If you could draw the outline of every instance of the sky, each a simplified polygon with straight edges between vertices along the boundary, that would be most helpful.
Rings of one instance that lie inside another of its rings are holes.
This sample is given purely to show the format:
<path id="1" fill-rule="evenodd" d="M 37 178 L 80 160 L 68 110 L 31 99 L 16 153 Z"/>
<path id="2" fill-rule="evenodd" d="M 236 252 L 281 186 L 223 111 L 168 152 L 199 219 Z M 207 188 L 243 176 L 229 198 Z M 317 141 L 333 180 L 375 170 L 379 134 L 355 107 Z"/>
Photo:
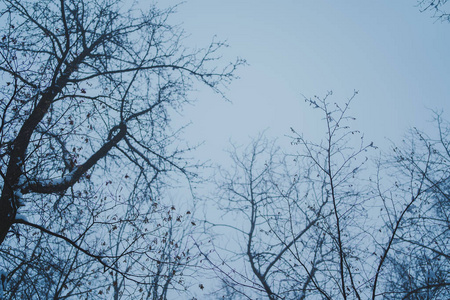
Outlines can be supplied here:
<path id="1" fill-rule="evenodd" d="M 395 141 L 400 139 L 410 127 L 415 126 L 424 130 L 432 129 L 433 110 L 443 110 L 448 120 L 450 108 L 450 60 L 448 55 L 450 24 L 433 20 L 430 13 L 421 13 L 415 1 L 397 0 L 362 1 L 358 0 L 335 1 L 315 0 L 246 0 L 213 1 L 209 0 L 188 0 L 179 6 L 169 22 L 180 25 L 188 35 L 185 44 L 191 47 L 206 47 L 214 36 L 218 40 L 226 40 L 230 47 L 225 49 L 223 59 L 232 60 L 237 57 L 245 58 L 249 65 L 238 70 L 239 79 L 233 82 L 226 93 L 229 103 L 202 86 L 191 96 L 196 98 L 197 102 L 183 111 L 183 116 L 174 121 L 182 123 L 193 122 L 186 131 L 185 138 L 192 143 L 204 142 L 197 155 L 206 160 L 220 163 L 230 142 L 245 145 L 262 130 L 271 138 L 286 139 L 291 127 L 312 140 L 324 133 L 318 130 L 321 116 L 304 103 L 304 97 L 323 96 L 329 91 L 333 91 L 332 102 L 342 103 L 352 96 L 354 89 L 359 92 L 351 107 L 351 115 L 357 118 L 353 128 L 362 131 L 367 139 L 379 146 L 387 145 L 389 140 Z M 175 5 L 178 1 L 159 1 L 160 8 Z"/>
<path id="2" fill-rule="evenodd" d="M 291 147 L 289 137 L 291 127 L 314 141 L 320 140 L 324 133 L 322 116 L 305 103 L 304 97 L 323 96 L 329 91 L 333 91 L 331 102 L 345 103 L 357 89 L 358 94 L 350 108 L 350 114 L 356 118 L 352 128 L 363 132 L 368 145 L 372 140 L 382 151 L 388 152 L 391 141 L 399 143 L 409 128 L 415 126 L 426 131 L 436 130 L 432 121 L 434 111 L 443 111 L 443 117 L 450 121 L 450 38 L 450 23 L 442 23 L 432 18 L 431 13 L 421 13 L 414 0 L 347 0 L 343 1 L 321 0 L 188 0 L 177 8 L 177 12 L 169 21 L 179 25 L 190 35 L 185 41 L 186 46 L 205 47 L 214 38 L 227 41 L 230 47 L 224 50 L 224 59 L 233 60 L 236 56 L 246 59 L 249 65 L 238 70 L 239 79 L 233 82 L 226 93 L 230 103 L 205 88 L 199 88 L 193 95 L 198 101 L 183 111 L 183 117 L 174 121 L 181 123 L 193 122 L 186 130 L 184 138 L 192 143 L 205 142 L 195 153 L 198 159 L 230 168 L 228 154 L 223 150 L 230 149 L 230 141 L 238 145 L 248 145 L 262 130 L 270 138 L 276 138 L 287 147 Z M 214 210 L 214 205 L 204 204 L 202 208 L 216 219 L 224 214 Z M 178 1 L 160 1 L 160 6 L 177 4 Z M 296 152 L 295 148 L 286 148 L 287 152 Z"/>
<path id="3" fill-rule="evenodd" d="M 429 122 L 433 116 L 432 111 L 444 111 L 443 116 L 450 121 L 450 23 L 442 23 L 431 18 L 431 13 L 421 13 L 414 0 L 240 0 L 187 0 L 178 6 L 177 11 L 168 21 L 172 24 L 179 24 L 188 36 L 184 42 L 186 46 L 196 48 L 207 47 L 213 38 L 226 41 L 231 46 L 223 51 L 223 61 L 233 61 L 237 56 L 247 60 L 248 65 L 239 69 L 237 73 L 240 78 L 232 83 L 226 93 L 229 102 L 206 87 L 199 86 L 191 96 L 197 99 L 193 106 L 188 106 L 174 120 L 174 127 L 192 123 L 185 130 L 184 139 L 192 144 L 203 143 L 193 154 L 198 160 L 208 161 L 212 164 L 223 164 L 229 161 L 225 150 L 230 148 L 230 141 L 237 144 L 246 145 L 263 130 L 269 138 L 277 138 L 289 147 L 290 127 L 316 141 L 323 135 L 321 116 L 303 101 L 305 97 L 322 96 L 333 90 L 332 102 L 344 103 L 357 90 L 358 94 L 351 106 L 350 114 L 356 118 L 353 128 L 363 132 L 368 142 L 373 141 L 376 146 L 386 150 L 390 140 L 398 141 L 412 125 L 430 132 L 435 127 Z M 179 4 L 179 0 L 160 0 L 158 6 L 163 8 Z M 213 209 L 205 205 L 201 209 Z"/>

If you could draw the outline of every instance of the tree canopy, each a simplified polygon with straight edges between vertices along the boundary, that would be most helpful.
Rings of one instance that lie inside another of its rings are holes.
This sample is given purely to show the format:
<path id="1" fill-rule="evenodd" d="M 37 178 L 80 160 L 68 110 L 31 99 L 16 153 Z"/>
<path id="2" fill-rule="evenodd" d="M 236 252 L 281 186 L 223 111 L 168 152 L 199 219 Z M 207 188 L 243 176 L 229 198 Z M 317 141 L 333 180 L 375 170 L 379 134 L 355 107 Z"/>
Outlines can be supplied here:
<path id="1" fill-rule="evenodd" d="M 133 3 L 119 0 L 69 1 L 26 1 L 2 0 L 0 12 L 2 26 L 0 33 L 1 114 L 0 135 L 1 176 L 0 219 L 1 268 L 7 270 L 11 298 L 32 298 L 34 294 L 57 298 L 75 295 L 100 296 L 106 292 L 98 281 L 89 288 L 80 282 L 91 282 L 102 267 L 106 278 L 115 284 L 114 298 L 128 290 L 124 279 L 146 286 L 147 297 L 163 297 L 181 265 L 190 259 L 181 241 L 190 229 L 189 214 L 179 212 L 165 200 L 161 201 L 162 188 L 173 178 L 183 176 L 188 182 L 195 177 L 195 166 L 184 155 L 189 149 L 177 143 L 179 131 L 170 127 L 172 114 L 189 101 L 189 92 L 197 81 L 220 94 L 234 77 L 235 70 L 243 61 L 227 63 L 219 59 L 223 43 L 214 41 L 205 48 L 192 50 L 183 46 L 183 31 L 168 21 L 175 8 L 160 9 L 152 4 L 147 11 L 132 9 Z"/>

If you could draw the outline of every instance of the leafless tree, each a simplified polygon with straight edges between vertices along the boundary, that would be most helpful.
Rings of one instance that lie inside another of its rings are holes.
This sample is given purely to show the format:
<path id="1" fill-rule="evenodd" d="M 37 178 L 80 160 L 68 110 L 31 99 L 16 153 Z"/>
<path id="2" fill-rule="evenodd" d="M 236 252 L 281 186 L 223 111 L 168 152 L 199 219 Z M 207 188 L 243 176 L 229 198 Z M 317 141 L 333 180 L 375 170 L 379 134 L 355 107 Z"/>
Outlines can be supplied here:
<path id="1" fill-rule="evenodd" d="M 244 228 L 236 227 L 235 230 L 242 235 L 241 245 L 245 245 L 241 251 L 235 251 L 248 263 L 248 270 L 241 271 L 242 274 L 250 273 L 246 281 L 238 280 L 248 286 L 253 286 L 253 292 L 271 299 L 305 299 L 309 297 L 319 297 L 327 299 L 347 298 L 351 295 L 359 298 L 359 285 L 362 279 L 355 271 L 363 263 L 359 255 L 365 249 L 355 246 L 363 238 L 353 229 L 366 213 L 363 205 L 366 199 L 364 189 L 358 189 L 358 175 L 367 161 L 365 153 L 373 145 L 365 145 L 358 131 L 351 131 L 348 125 L 352 118 L 347 115 L 349 102 L 342 106 L 328 103 L 327 95 L 326 99 L 315 98 L 306 100 L 310 105 L 323 113 L 325 136 L 322 141 L 311 142 L 293 130 L 293 146 L 303 148 L 299 153 L 284 154 L 271 143 L 259 138 L 240 155 L 236 149 L 232 152 L 232 159 L 237 169 L 230 173 L 224 172 L 221 187 L 222 193 L 221 198 L 230 203 L 226 210 L 236 214 L 238 219 L 244 218 L 247 223 Z M 234 272 L 227 271 L 222 269 L 223 273 L 231 276 Z"/>
<path id="2" fill-rule="evenodd" d="M 449 184 L 450 175 L 449 171 L 450 147 L 449 138 L 450 126 L 441 118 L 440 114 L 436 114 L 437 136 L 432 137 L 416 129 L 411 130 L 409 136 L 400 144 L 393 147 L 392 159 L 386 160 L 380 165 L 392 175 L 386 177 L 391 184 L 379 194 L 385 210 L 384 218 L 388 229 L 396 233 L 392 236 L 391 251 L 385 272 L 390 275 L 385 277 L 389 297 L 393 299 L 436 299 L 447 298 L 450 294 L 450 231 L 450 203 Z"/>
<path id="3" fill-rule="evenodd" d="M 297 153 L 286 154 L 261 136 L 242 152 L 235 148 L 231 153 L 235 169 L 222 172 L 220 183 L 221 199 L 228 204 L 223 207 L 229 217 L 247 222 L 241 227 L 233 223 L 220 224 L 212 222 L 212 228 L 231 228 L 237 235 L 237 246 L 226 245 L 216 246 L 215 251 L 203 254 L 228 288 L 219 290 L 229 293 L 231 289 L 243 299 L 265 298 L 271 299 L 441 299 L 449 296 L 448 248 L 449 244 L 448 191 L 449 129 L 439 122 L 439 139 L 433 140 L 416 130 L 411 139 L 411 149 L 404 146 L 394 148 L 393 154 L 384 154 L 382 162 L 378 161 L 378 168 L 369 165 L 368 151 L 378 149 L 371 143 L 364 143 L 363 135 L 349 127 L 353 118 L 348 115 L 350 101 L 342 105 L 329 103 L 329 95 L 323 99 L 318 97 L 306 100 L 311 106 L 322 113 L 325 136 L 317 142 L 309 141 L 293 130 L 293 146 L 302 149 Z M 224 253 L 235 253 L 234 257 L 222 259 Z"/>
<path id="4" fill-rule="evenodd" d="M 192 51 L 182 46 L 183 34 L 178 27 L 169 25 L 168 20 L 174 9 L 161 10 L 152 5 L 146 12 L 127 8 L 133 4 L 115 0 L 33 1 L 3 0 L 0 5 L 1 30 L 0 55 L 1 96 L 0 153 L 1 160 L 0 235 L 1 264 L 9 284 L 5 296 L 12 298 L 63 298 L 96 294 L 100 298 L 113 285 L 116 297 L 127 295 L 125 282 L 154 287 L 146 292 L 155 299 L 164 299 L 168 284 L 187 259 L 186 244 L 175 239 L 188 235 L 189 216 L 173 212 L 163 217 L 166 212 L 162 191 L 164 187 L 183 176 L 190 183 L 195 176 L 194 165 L 184 155 L 189 149 L 178 144 L 179 131 L 170 127 L 171 118 L 189 99 L 187 94 L 195 82 L 204 83 L 218 93 L 234 78 L 235 68 L 242 64 L 241 60 L 220 67 L 218 52 L 225 44 L 213 41 L 207 48 Z M 153 235 L 159 246 L 157 252 L 150 252 L 148 238 Z M 107 282 L 93 281 L 96 276 L 109 278 Z M 142 259 L 152 260 L 155 264 L 143 264 Z"/>

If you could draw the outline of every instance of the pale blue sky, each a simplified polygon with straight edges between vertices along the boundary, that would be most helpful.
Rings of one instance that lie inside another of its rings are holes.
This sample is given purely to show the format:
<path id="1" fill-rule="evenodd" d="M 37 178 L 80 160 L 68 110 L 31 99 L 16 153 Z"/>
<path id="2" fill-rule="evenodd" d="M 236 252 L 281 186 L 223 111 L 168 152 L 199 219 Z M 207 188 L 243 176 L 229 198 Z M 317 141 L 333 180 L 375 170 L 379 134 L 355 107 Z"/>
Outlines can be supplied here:
<path id="1" fill-rule="evenodd" d="M 433 115 L 428 109 L 443 109 L 448 118 L 450 109 L 450 61 L 448 53 L 450 46 L 450 24 L 433 21 L 429 13 L 420 13 L 415 1 L 398 0 L 368 1 L 357 0 L 335 1 L 316 0 L 240 1 L 187 0 L 170 21 L 181 25 L 190 36 L 185 42 L 190 46 L 203 47 L 209 43 L 215 34 L 219 40 L 227 40 L 231 47 L 225 51 L 225 58 L 231 59 L 238 56 L 246 59 L 250 65 L 238 71 L 241 79 L 232 84 L 227 94 L 233 104 L 226 102 L 205 89 L 200 89 L 195 95 L 199 100 L 195 105 L 184 110 L 185 121 L 192 120 L 193 124 L 187 131 L 186 138 L 192 141 L 207 141 L 200 152 L 208 159 L 220 160 L 222 149 L 227 148 L 229 138 L 244 145 L 250 136 L 256 136 L 258 132 L 268 128 L 267 135 L 283 138 L 291 126 L 309 136 L 317 136 L 318 117 L 304 102 L 302 96 L 324 95 L 328 90 L 334 90 L 333 101 L 342 102 L 358 89 L 359 94 L 352 106 L 352 114 L 358 119 L 354 126 L 365 133 L 366 138 L 379 145 L 385 143 L 387 138 L 394 140 L 399 139 L 410 126 L 425 127 Z M 158 6 L 175 5 L 178 1 L 160 1 Z"/>

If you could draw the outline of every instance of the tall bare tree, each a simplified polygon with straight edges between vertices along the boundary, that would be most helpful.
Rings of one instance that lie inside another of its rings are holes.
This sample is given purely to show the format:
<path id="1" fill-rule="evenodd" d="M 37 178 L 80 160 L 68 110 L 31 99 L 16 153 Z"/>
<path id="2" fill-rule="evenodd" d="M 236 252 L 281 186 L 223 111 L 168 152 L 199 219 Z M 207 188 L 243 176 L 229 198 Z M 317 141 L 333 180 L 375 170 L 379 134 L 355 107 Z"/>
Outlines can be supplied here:
<path id="1" fill-rule="evenodd" d="M 236 251 L 248 264 L 248 270 L 241 273 L 251 275 L 242 280 L 234 279 L 246 285 L 253 286 L 255 295 L 264 295 L 269 299 L 305 299 L 309 297 L 318 297 L 329 299 L 359 297 L 359 283 L 362 279 L 354 270 L 362 263 L 357 256 L 365 250 L 356 245 L 364 237 L 353 229 L 365 215 L 364 205 L 367 198 L 366 191 L 357 184 L 359 180 L 358 175 L 367 161 L 365 153 L 372 145 L 363 143 L 360 133 L 349 128 L 348 124 L 353 118 L 348 116 L 349 102 L 343 105 L 329 104 L 328 95 L 324 99 L 316 98 L 306 100 L 312 107 L 321 111 L 324 121 L 325 138 L 316 142 L 309 141 L 292 129 L 294 146 L 303 148 L 299 153 L 284 154 L 273 145 L 260 138 L 241 154 L 233 150 L 232 157 L 237 169 L 229 173 L 225 172 L 221 183 L 222 198 L 229 202 L 228 211 L 237 214 L 239 219 L 244 218 L 247 223 L 244 228 L 236 227 L 236 231 L 242 235 L 243 252 Z M 223 271 L 226 275 L 232 273 Z M 223 278 L 230 283 L 229 278 Z"/>
<path id="2" fill-rule="evenodd" d="M 219 245 L 211 253 L 203 253 L 226 287 L 219 290 L 218 295 L 232 294 L 239 299 L 381 299 L 446 299 L 449 295 L 449 217 L 448 213 L 449 157 L 448 125 L 438 119 L 439 137 L 433 140 L 416 129 L 409 142 L 411 147 L 404 145 L 396 147 L 375 165 L 369 163 L 368 150 L 376 150 L 372 143 L 364 143 L 363 135 L 349 126 L 353 118 L 348 115 L 350 101 L 342 105 L 330 103 L 328 96 L 323 99 L 317 97 L 306 100 L 312 107 L 322 113 L 325 135 L 315 143 L 293 130 L 293 146 L 302 148 L 299 152 L 284 153 L 261 136 L 243 151 L 235 149 L 231 152 L 234 169 L 223 171 L 219 186 L 224 210 L 234 219 L 245 220 L 245 224 L 212 222 L 212 229 L 220 226 L 231 229 L 237 237 L 238 246 Z M 233 256 L 223 259 L 225 253 L 233 253 Z"/>
<path id="3" fill-rule="evenodd" d="M 436 114 L 436 120 L 437 134 L 429 135 L 415 128 L 409 134 L 402 142 L 393 146 L 390 158 L 383 161 L 379 166 L 383 169 L 385 188 L 381 190 L 379 196 L 383 203 L 384 217 L 388 230 L 394 233 L 389 245 L 392 249 L 390 255 L 386 256 L 387 262 L 384 281 L 387 287 L 384 294 L 393 299 L 436 299 L 447 298 L 450 294 L 450 226 L 450 196 L 449 191 L 450 175 L 449 171 L 450 147 L 449 135 L 450 127 L 448 123 L 442 119 L 440 114 Z"/>
<path id="4" fill-rule="evenodd" d="M 242 61 L 221 65 L 218 52 L 224 44 L 214 41 L 204 49 L 190 51 L 182 45 L 183 33 L 178 27 L 169 25 L 168 20 L 174 9 L 161 10 L 152 5 L 147 11 L 130 9 L 133 4 L 117 0 L 27 1 L 5 0 L 1 2 L 0 56 L 1 95 L 0 154 L 1 159 L 0 234 L 3 267 L 8 271 L 4 279 L 13 282 L 11 274 L 23 274 L 31 285 L 24 293 L 56 298 L 63 297 L 61 291 L 73 290 L 70 295 L 77 295 L 79 283 L 69 280 L 74 273 L 95 275 L 100 267 L 105 272 L 119 273 L 122 277 L 135 283 L 148 283 L 148 276 L 135 270 L 145 268 L 140 259 L 148 255 L 147 238 L 152 232 L 159 243 L 164 238 L 170 249 L 158 251 L 146 258 L 156 261 L 159 277 L 163 276 L 161 266 L 166 262 L 173 266 L 183 251 L 175 250 L 182 245 L 168 237 L 179 234 L 171 231 L 182 221 L 187 223 L 185 214 L 164 216 L 165 224 L 159 222 L 152 205 L 162 208 L 161 190 L 171 179 L 183 176 L 189 181 L 193 179 L 192 164 L 183 155 L 189 148 L 182 148 L 176 142 L 180 133 L 170 127 L 171 116 L 189 99 L 187 94 L 195 82 L 203 83 L 218 93 L 233 79 L 235 69 Z M 51 290 L 40 283 L 33 286 L 31 273 L 37 261 L 43 260 L 46 254 L 53 265 L 36 267 L 33 272 L 45 276 L 56 292 L 51 296 L 45 292 Z M 13 298 L 22 281 L 18 278 L 9 295 Z M 177 274 L 174 268 L 168 267 L 163 275 L 169 279 L 168 273 Z M 161 261 L 162 253 L 171 253 L 171 260 Z M 54 278 L 57 268 L 62 274 L 56 282 Z M 96 261 L 94 268 L 87 260 Z"/>

